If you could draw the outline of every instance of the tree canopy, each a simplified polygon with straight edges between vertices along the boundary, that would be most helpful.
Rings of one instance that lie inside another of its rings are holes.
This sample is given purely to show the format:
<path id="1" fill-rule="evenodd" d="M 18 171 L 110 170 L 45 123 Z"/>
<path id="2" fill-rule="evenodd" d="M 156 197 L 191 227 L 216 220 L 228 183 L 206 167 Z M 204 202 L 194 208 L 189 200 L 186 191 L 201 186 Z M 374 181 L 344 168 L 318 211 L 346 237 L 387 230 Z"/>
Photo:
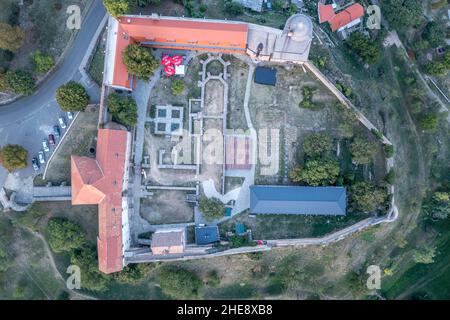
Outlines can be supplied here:
<path id="1" fill-rule="evenodd" d="M 324 155 L 332 149 L 332 142 L 330 136 L 326 134 L 322 133 L 314 133 L 307 136 L 304 141 L 302 147 L 305 155 L 311 157 L 316 157 Z"/>
<path id="2" fill-rule="evenodd" d="M 137 122 L 137 106 L 135 101 L 132 97 L 128 96 L 127 97 L 123 97 L 116 93 L 113 93 L 108 96 L 107 100 L 108 110 L 112 115 L 114 120 L 124 125 L 129 126 L 134 126 Z"/>
<path id="3" fill-rule="evenodd" d="M 356 209 L 365 212 L 370 212 L 375 211 L 378 207 L 384 203 L 387 198 L 387 193 L 384 188 L 378 187 L 373 184 L 369 182 L 364 182 L 360 181 L 351 186 L 351 196 L 354 202 Z"/>
<path id="4" fill-rule="evenodd" d="M 11 172 L 15 170 L 25 168 L 27 167 L 28 151 L 19 145 L 9 144 L 0 149 L 0 164 L 7 170 Z"/>
<path id="5" fill-rule="evenodd" d="M 106 9 L 111 16 L 116 17 L 123 15 L 129 12 L 129 0 L 103 0 L 103 3 Z"/>
<path id="6" fill-rule="evenodd" d="M 423 248 L 414 250 L 413 256 L 414 260 L 416 263 L 425 264 L 430 264 L 434 262 L 434 259 L 436 255 L 436 248 L 434 247 L 428 247 L 428 246 Z"/>
<path id="7" fill-rule="evenodd" d="M 427 25 L 424 30 L 422 35 L 424 39 L 426 39 L 428 42 L 432 47 L 436 47 L 440 46 L 444 42 L 446 35 L 445 29 L 444 27 L 444 23 L 440 23 L 435 21 L 430 21 Z"/>
<path id="8" fill-rule="evenodd" d="M 32 93 L 35 85 L 35 81 L 32 75 L 28 71 L 21 70 L 11 71 L 11 70 L 6 73 L 6 81 L 10 89 L 14 92 L 18 94 L 28 95 Z"/>
<path id="9" fill-rule="evenodd" d="M 350 146 L 350 150 L 352 155 L 352 159 L 355 163 L 360 164 L 369 164 L 371 161 L 377 150 L 376 142 L 372 142 L 365 138 L 361 136 L 357 136 L 353 141 Z"/>
<path id="10" fill-rule="evenodd" d="M 419 24 L 422 18 L 423 11 L 422 4 L 422 0 L 384 0 L 383 3 L 382 9 L 391 26 L 395 29 L 404 30 L 412 26 Z"/>
<path id="11" fill-rule="evenodd" d="M 88 290 L 97 291 L 103 291 L 107 289 L 107 285 L 112 278 L 99 271 L 98 266 L 97 253 L 95 249 L 89 246 L 85 246 L 80 249 L 76 249 L 71 252 L 70 263 L 80 267 L 81 275 L 81 287 Z"/>
<path id="12" fill-rule="evenodd" d="M 316 159 L 307 161 L 304 167 L 297 167 L 292 170 L 290 174 L 291 180 L 295 182 L 303 182 L 311 186 L 330 185 L 334 184 L 336 180 L 339 175 L 340 171 L 339 165 L 337 161 L 327 158 L 329 159 Z"/>
<path id="13" fill-rule="evenodd" d="M 84 87 L 80 84 L 74 81 L 71 81 L 58 88 L 56 92 L 56 99 L 58 103 L 63 111 L 69 111 L 73 112 L 80 111 L 84 111 L 86 107 L 89 103 L 90 98 L 87 92 Z"/>
<path id="14" fill-rule="evenodd" d="M 369 64 L 373 64 L 379 59 L 380 53 L 380 49 L 377 43 L 364 36 L 363 34 L 358 32 L 353 32 L 350 36 L 347 41 L 347 43 L 356 54 L 361 57 L 364 62 Z"/>
<path id="15" fill-rule="evenodd" d="M 147 80 L 152 76 L 154 71 L 159 67 L 159 63 L 154 57 L 150 49 L 146 47 L 141 46 L 138 44 L 130 44 L 124 49 L 123 53 L 122 60 L 126 67 L 128 72 L 142 79 Z"/>
<path id="16" fill-rule="evenodd" d="M 200 278 L 195 274 L 185 269 L 179 268 L 172 266 L 164 266 L 160 271 L 157 276 L 157 280 L 162 290 L 165 294 L 171 298 L 176 299 L 193 299 L 198 297 L 198 292 L 203 284 Z"/>
<path id="17" fill-rule="evenodd" d="M 49 221 L 47 226 L 48 242 L 53 251 L 56 252 L 70 251 L 81 247 L 85 244 L 86 238 L 84 232 L 79 225 L 75 223 L 64 218 L 51 218 Z"/>
<path id="18" fill-rule="evenodd" d="M 0 22 L 0 48 L 6 50 L 13 52 L 18 52 L 22 46 L 25 38 L 25 33 L 20 27 L 16 26 L 12 26 L 4 22 Z"/>
<path id="19" fill-rule="evenodd" d="M 430 200 L 426 202 L 423 206 L 424 211 L 430 216 L 434 219 L 446 219 L 450 217 L 450 192 L 440 191 L 436 191 L 433 195 Z"/>
<path id="20" fill-rule="evenodd" d="M 202 197 L 199 202 L 199 209 L 202 213 L 205 219 L 210 221 L 216 219 L 222 218 L 225 214 L 226 209 L 223 203 L 219 199 L 215 198 L 210 198 Z"/>

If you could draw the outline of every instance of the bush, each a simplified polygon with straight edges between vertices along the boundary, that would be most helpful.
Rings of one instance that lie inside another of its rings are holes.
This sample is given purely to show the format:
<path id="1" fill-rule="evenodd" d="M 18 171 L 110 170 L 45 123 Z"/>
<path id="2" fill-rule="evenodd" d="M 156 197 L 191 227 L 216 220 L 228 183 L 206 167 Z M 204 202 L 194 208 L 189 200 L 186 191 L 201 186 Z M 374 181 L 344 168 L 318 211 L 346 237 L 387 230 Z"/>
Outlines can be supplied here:
<path id="1" fill-rule="evenodd" d="M 177 95 L 181 94 L 184 90 L 185 86 L 184 81 L 180 79 L 173 79 L 171 85 L 171 90 L 172 94 L 176 96 Z"/>
<path id="2" fill-rule="evenodd" d="M 304 168 L 297 167 L 290 173 L 290 177 L 293 182 L 304 182 L 309 185 L 313 186 L 326 185 L 331 185 L 335 183 L 340 171 L 339 165 L 337 161 L 330 159 L 314 159 L 306 162 Z"/>
<path id="3" fill-rule="evenodd" d="M 437 129 L 439 122 L 439 118 L 437 114 L 428 113 L 424 113 L 419 116 L 419 117 L 418 121 L 421 128 L 422 129 L 429 132 L 433 132 Z"/>
<path id="4" fill-rule="evenodd" d="M 207 278 L 207 283 L 209 287 L 215 288 L 219 286 L 221 281 L 221 280 L 216 270 L 212 270 L 208 273 Z"/>
<path id="5" fill-rule="evenodd" d="M 19 145 L 9 144 L 0 149 L 0 164 L 7 170 L 11 172 L 12 171 L 20 169 L 27 167 L 28 151 Z"/>
<path id="6" fill-rule="evenodd" d="M 379 130 L 375 129 L 371 129 L 371 132 L 378 140 L 382 141 L 383 139 L 383 135 Z"/>
<path id="7" fill-rule="evenodd" d="M 25 39 L 25 34 L 24 30 L 17 26 L 12 26 L 6 23 L 0 22 L 0 48 L 6 50 L 10 51 L 14 53 L 18 52 L 22 46 Z"/>
<path id="8" fill-rule="evenodd" d="M 389 145 L 387 144 L 385 145 L 384 146 L 384 150 L 386 158 L 390 158 L 394 156 L 395 152 L 394 150 L 394 146 L 393 145 Z"/>
<path id="9" fill-rule="evenodd" d="M 138 77 L 142 79 L 147 80 L 152 76 L 154 72 L 158 67 L 159 63 L 154 57 L 150 49 L 146 47 L 141 46 L 138 44 L 130 44 L 124 49 L 123 53 L 122 60 L 126 67 L 129 73 Z"/>
<path id="10" fill-rule="evenodd" d="M 222 218 L 225 214 L 226 209 L 224 203 L 223 205 L 222 201 L 216 198 L 210 198 L 202 197 L 199 202 L 199 209 L 202 213 L 204 218 L 209 221 L 216 219 Z"/>
<path id="11" fill-rule="evenodd" d="M 53 251 L 55 252 L 72 251 L 70 250 L 81 248 L 86 242 L 86 237 L 84 232 L 79 225 L 64 218 L 51 218 L 48 223 L 47 228 L 48 242 Z"/>
<path id="12" fill-rule="evenodd" d="M 8 71 L 6 74 L 6 81 L 9 87 L 14 93 L 28 95 L 32 93 L 35 86 L 35 82 L 32 76 L 29 72 L 21 70 L 17 70 L 15 71 Z"/>
<path id="13" fill-rule="evenodd" d="M 44 54 L 39 51 L 37 51 L 30 55 L 31 60 L 34 65 L 35 69 L 36 72 L 43 73 L 47 72 L 52 68 L 54 64 L 54 60 L 52 56 L 47 54 Z"/>
<path id="14" fill-rule="evenodd" d="M 393 185 L 395 181 L 395 171 L 392 169 L 390 169 L 390 170 L 387 174 L 385 178 L 385 180 L 389 185 Z"/>
<path id="15" fill-rule="evenodd" d="M 58 88 L 56 92 L 56 99 L 62 110 L 67 112 L 71 112 L 84 111 L 86 107 L 89 103 L 90 98 L 87 92 L 84 87 L 80 84 L 74 81 L 71 81 Z"/>
<path id="16" fill-rule="evenodd" d="M 124 125 L 129 126 L 134 126 L 137 122 L 137 106 L 135 100 L 131 97 L 121 97 L 118 93 L 113 93 L 108 96 L 107 100 L 108 110 L 112 115 L 114 120 Z"/>
<path id="17" fill-rule="evenodd" d="M 144 263 L 140 263 L 138 264 L 131 264 L 127 266 L 121 271 L 113 274 L 114 279 L 120 283 L 125 284 L 136 284 L 144 280 L 148 275 L 148 274 L 152 268 L 152 264 Z"/>
<path id="18" fill-rule="evenodd" d="M 157 280 L 163 292 L 168 296 L 174 299 L 193 299 L 198 297 L 198 292 L 202 286 L 202 282 L 197 275 L 185 269 L 172 266 L 166 266 L 161 269 L 157 276 Z"/>
<path id="19" fill-rule="evenodd" d="M 444 42 L 446 35 L 445 29 L 444 27 L 444 23 L 439 23 L 435 21 L 430 21 L 427 25 L 424 30 L 422 35 L 432 47 L 436 47 L 440 46 Z"/>
<path id="20" fill-rule="evenodd" d="M 82 276 L 81 287 L 88 290 L 95 291 L 105 291 L 109 282 L 112 278 L 101 272 L 99 270 L 98 266 L 97 253 L 95 249 L 89 246 L 85 246 L 84 248 L 78 249 L 72 251 L 70 260 L 71 264 L 79 266 Z"/>
<path id="21" fill-rule="evenodd" d="M 413 257 L 415 262 L 421 264 L 429 264 L 434 263 L 434 259 L 436 255 L 436 248 L 434 247 L 426 247 L 418 250 L 414 250 L 414 252 Z"/>

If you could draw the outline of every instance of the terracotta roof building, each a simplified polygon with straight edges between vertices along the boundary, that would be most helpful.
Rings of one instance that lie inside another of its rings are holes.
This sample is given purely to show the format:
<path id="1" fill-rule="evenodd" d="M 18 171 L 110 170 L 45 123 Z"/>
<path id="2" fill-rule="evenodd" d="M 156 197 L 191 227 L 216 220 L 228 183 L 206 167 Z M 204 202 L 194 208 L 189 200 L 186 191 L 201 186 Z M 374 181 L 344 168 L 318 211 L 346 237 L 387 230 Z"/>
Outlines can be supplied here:
<path id="1" fill-rule="evenodd" d="M 161 48 L 181 50 L 189 50 L 238 54 L 246 54 L 262 60 L 287 61 L 307 61 L 312 37 L 312 24 L 310 19 L 304 15 L 296 14 L 288 19 L 284 30 L 260 26 L 242 22 L 174 17 L 165 17 L 157 15 L 145 16 L 125 15 L 117 19 L 110 17 L 108 25 L 108 39 L 106 49 L 105 74 L 104 79 L 105 85 L 121 89 L 133 90 L 134 79 L 127 71 L 122 61 L 122 53 L 128 44 L 136 43 L 153 48 Z"/>
<path id="2" fill-rule="evenodd" d="M 99 268 L 103 273 L 110 273 L 122 270 L 124 250 L 129 247 L 129 235 L 127 201 L 122 195 L 128 184 L 128 168 L 127 164 L 129 159 L 131 136 L 127 130 L 110 129 L 98 129 L 98 136 L 96 154 L 96 158 L 73 156 L 71 158 L 72 205 L 89 205 L 98 204 L 98 228 L 99 232 L 97 240 Z"/>
<path id="3" fill-rule="evenodd" d="M 179 254 L 183 253 L 186 241 L 185 229 L 159 229 L 152 235 L 151 248 L 152 253 L 156 255 L 169 254 Z"/>
<path id="4" fill-rule="evenodd" d="M 318 3 L 318 8 L 319 22 L 321 23 L 328 22 L 332 31 L 334 32 L 338 31 L 339 32 L 357 25 L 362 22 L 362 18 L 364 15 L 364 8 L 361 4 L 357 3 L 351 5 L 337 13 L 336 14 L 334 10 L 333 5 L 326 5 L 322 3 Z"/>

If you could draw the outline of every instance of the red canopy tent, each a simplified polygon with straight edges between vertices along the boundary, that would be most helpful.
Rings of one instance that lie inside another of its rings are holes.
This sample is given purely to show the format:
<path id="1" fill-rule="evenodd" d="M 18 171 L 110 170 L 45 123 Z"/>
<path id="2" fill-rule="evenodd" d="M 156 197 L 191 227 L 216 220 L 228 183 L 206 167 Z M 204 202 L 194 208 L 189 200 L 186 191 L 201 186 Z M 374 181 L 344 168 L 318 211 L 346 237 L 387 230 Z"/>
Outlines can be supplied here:
<path id="1" fill-rule="evenodd" d="M 175 74 L 175 67 L 174 69 L 173 65 L 169 65 L 164 68 L 165 75 L 169 77 Z"/>
<path id="2" fill-rule="evenodd" d="M 183 58 L 182 57 L 178 55 L 174 55 L 171 59 L 173 64 L 176 66 L 178 66 L 182 64 L 183 60 Z"/>
<path id="3" fill-rule="evenodd" d="M 172 64 L 172 60 L 168 55 L 164 55 L 161 60 L 161 63 L 162 65 L 167 67 L 168 66 Z"/>

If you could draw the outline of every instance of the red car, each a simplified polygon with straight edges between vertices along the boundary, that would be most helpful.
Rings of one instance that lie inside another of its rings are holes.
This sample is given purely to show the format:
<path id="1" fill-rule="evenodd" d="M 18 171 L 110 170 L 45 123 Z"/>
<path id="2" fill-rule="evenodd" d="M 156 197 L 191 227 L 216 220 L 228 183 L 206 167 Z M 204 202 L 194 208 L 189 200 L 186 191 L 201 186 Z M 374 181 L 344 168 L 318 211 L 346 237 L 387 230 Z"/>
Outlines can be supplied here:
<path id="1" fill-rule="evenodd" d="M 55 145 L 55 139 L 53 134 L 49 134 L 48 138 L 50 146 L 51 145 Z"/>

